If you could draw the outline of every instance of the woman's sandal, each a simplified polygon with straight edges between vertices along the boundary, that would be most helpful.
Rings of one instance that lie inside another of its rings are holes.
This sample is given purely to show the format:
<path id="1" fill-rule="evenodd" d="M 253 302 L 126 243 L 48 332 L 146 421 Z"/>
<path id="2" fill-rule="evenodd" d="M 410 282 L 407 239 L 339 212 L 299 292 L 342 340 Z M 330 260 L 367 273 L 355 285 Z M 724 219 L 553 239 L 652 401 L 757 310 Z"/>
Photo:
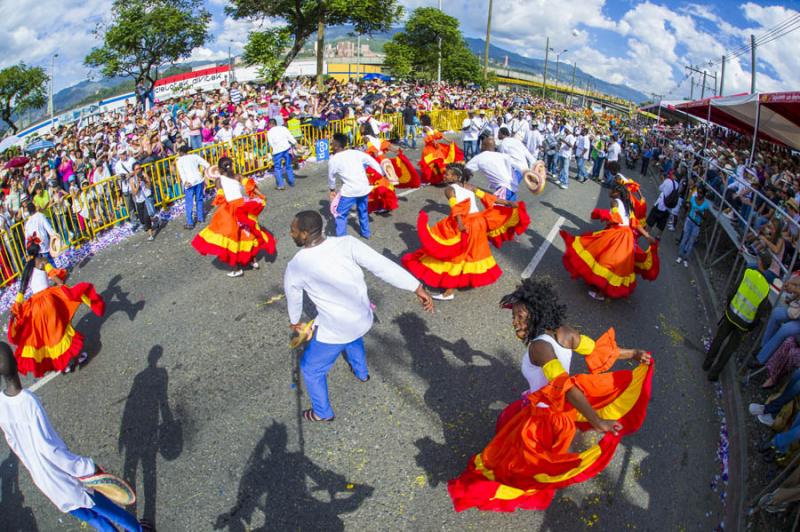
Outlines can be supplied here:
<path id="1" fill-rule="evenodd" d="M 336 416 L 327 419 L 323 418 L 319 418 L 313 411 L 313 409 L 307 409 L 302 412 L 303 417 L 306 421 L 315 422 L 329 422 L 334 420 Z"/>

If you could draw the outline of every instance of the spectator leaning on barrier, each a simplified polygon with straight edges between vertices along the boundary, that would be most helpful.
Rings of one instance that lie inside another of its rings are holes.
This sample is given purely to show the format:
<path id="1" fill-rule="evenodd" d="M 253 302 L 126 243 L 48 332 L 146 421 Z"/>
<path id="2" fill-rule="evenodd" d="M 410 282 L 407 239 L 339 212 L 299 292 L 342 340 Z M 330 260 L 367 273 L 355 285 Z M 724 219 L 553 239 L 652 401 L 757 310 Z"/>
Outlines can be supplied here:
<path id="1" fill-rule="evenodd" d="M 194 228 L 195 223 L 204 223 L 205 219 L 204 206 L 204 200 L 205 180 L 202 172 L 211 166 L 206 160 L 195 153 L 190 153 L 188 145 L 184 145 L 179 148 L 180 155 L 176 161 L 176 168 L 184 190 L 185 198 L 186 224 L 183 228 L 190 230 Z"/>
<path id="2" fill-rule="evenodd" d="M 770 358 L 787 338 L 800 336 L 800 276 L 795 275 L 783 285 L 784 297 L 784 302 L 776 306 L 771 312 L 768 320 L 758 350 L 755 354 L 755 357 L 748 362 L 748 368 L 756 369 L 761 367 L 768 362 Z"/>
<path id="3" fill-rule="evenodd" d="M 769 304 L 768 298 L 770 289 L 770 285 L 764 275 L 768 268 L 772 259 L 770 254 L 763 251 L 759 257 L 758 268 L 746 268 L 736 289 L 729 298 L 715 335 L 702 366 L 703 370 L 708 372 L 707 379 L 713 382 L 718 380 L 719 375 L 731 356 L 738 348 L 744 334 L 754 329 L 760 317 L 765 314 Z"/>
<path id="4" fill-rule="evenodd" d="M 287 181 L 290 187 L 294 187 L 295 182 L 292 161 L 292 148 L 298 143 L 287 127 L 277 125 L 276 119 L 270 119 L 267 134 L 267 140 L 269 145 L 272 150 L 273 168 L 273 172 L 275 176 L 277 190 L 285 190 L 283 179 L 284 167 L 285 165 L 286 177 Z"/>

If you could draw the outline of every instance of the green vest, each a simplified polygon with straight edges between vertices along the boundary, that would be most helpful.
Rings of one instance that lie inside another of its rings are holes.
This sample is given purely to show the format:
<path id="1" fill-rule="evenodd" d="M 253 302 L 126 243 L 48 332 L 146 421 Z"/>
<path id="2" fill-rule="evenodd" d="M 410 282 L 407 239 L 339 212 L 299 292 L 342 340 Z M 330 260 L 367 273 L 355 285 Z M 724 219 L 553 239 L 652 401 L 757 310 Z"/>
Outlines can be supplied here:
<path id="1" fill-rule="evenodd" d="M 757 310 L 760 305 L 769 294 L 770 286 L 763 274 L 756 269 L 748 268 L 745 272 L 742 280 L 734 296 L 729 305 L 726 313 L 730 319 L 731 315 L 738 319 L 733 321 L 739 321 L 749 325 L 755 322 Z"/>
<path id="2" fill-rule="evenodd" d="M 302 137 L 301 123 L 299 119 L 294 118 L 287 121 L 286 127 L 290 132 L 293 137 L 297 138 Z"/>

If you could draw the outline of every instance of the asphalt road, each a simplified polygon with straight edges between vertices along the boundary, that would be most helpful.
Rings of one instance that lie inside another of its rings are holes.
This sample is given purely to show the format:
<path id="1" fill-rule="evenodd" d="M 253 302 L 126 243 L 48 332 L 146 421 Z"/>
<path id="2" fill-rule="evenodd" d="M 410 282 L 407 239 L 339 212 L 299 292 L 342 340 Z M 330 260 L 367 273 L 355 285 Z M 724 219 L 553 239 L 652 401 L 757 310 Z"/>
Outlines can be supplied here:
<path id="1" fill-rule="evenodd" d="M 567 230 L 582 232 L 600 228 L 588 218 L 593 207 L 609 205 L 605 191 L 594 183 L 572 183 L 567 192 L 549 184 L 541 197 L 522 192 L 533 221 L 526 233 L 494 254 L 505 273 L 495 285 L 458 293 L 454 302 L 438 302 L 435 315 L 423 315 L 413 297 L 368 276 L 371 299 L 377 306 L 377 322 L 365 339 L 372 379 L 366 385 L 356 381 L 342 360 L 329 373 L 330 393 L 337 418 L 331 424 L 310 424 L 299 419 L 308 402 L 296 384 L 297 355 L 287 348 L 288 318 L 282 292 L 283 270 L 297 249 L 287 233 L 293 214 L 302 209 L 328 210 L 325 164 L 312 164 L 301 170 L 296 188 L 278 193 L 269 177 L 260 185 L 270 200 L 260 222 L 278 237 L 277 259 L 234 280 L 208 258 L 200 256 L 188 245 L 193 233 L 182 229 L 183 220 L 171 221 L 150 244 L 142 233 L 87 260 L 72 272 L 72 281 L 92 281 L 108 303 L 105 318 L 81 314 L 76 327 L 86 335 L 91 361 L 75 374 L 59 376 L 37 389 L 53 423 L 73 452 L 91 456 L 102 466 L 135 484 L 139 499 L 137 514 L 152 519 L 161 531 L 250 530 L 540 530 L 710 530 L 717 525 L 722 506 L 709 484 L 720 469 L 714 457 L 719 431 L 713 391 L 700 370 L 700 345 L 707 323 L 690 271 L 674 264 L 676 249 L 671 233 L 662 243 L 662 272 L 656 283 L 642 281 L 631 298 L 600 303 L 589 298 L 583 283 L 571 280 L 560 263 L 564 244 L 553 229 L 560 221 Z M 621 345 L 652 350 L 657 363 L 648 418 L 640 431 L 624 440 L 610 466 L 594 479 L 559 492 L 548 511 L 507 514 L 453 511 L 445 486 L 491 438 L 497 413 L 526 388 L 518 364 L 524 349 L 512 332 L 509 312 L 497 308 L 499 298 L 512 289 L 550 233 L 556 236 L 532 274 L 553 281 L 569 309 L 569 321 L 594 337 L 614 325 Z M 4 445 L 0 449 L 0 530 L 81 530 L 79 521 L 60 512 L 41 495 Z M 391 216 L 373 216 L 371 246 L 393 260 L 417 246 L 415 221 L 421 207 L 436 221 L 447 205 L 441 189 L 427 187 L 405 194 Z M 647 197 L 654 200 L 654 185 L 644 180 Z"/>

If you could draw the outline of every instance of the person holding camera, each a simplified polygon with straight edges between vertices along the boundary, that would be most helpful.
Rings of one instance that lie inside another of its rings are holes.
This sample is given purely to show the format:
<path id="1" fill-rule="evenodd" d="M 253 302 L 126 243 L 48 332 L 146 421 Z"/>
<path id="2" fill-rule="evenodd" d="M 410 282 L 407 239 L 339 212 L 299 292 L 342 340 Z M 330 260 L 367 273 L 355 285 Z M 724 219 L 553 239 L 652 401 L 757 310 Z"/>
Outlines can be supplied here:
<path id="1" fill-rule="evenodd" d="M 133 167 L 133 171 L 128 179 L 131 195 L 133 200 L 140 224 L 144 227 L 148 234 L 148 241 L 153 241 L 155 238 L 155 230 L 153 222 L 146 205 L 147 192 L 150 188 L 150 183 L 149 178 L 139 163 L 135 163 Z"/>

